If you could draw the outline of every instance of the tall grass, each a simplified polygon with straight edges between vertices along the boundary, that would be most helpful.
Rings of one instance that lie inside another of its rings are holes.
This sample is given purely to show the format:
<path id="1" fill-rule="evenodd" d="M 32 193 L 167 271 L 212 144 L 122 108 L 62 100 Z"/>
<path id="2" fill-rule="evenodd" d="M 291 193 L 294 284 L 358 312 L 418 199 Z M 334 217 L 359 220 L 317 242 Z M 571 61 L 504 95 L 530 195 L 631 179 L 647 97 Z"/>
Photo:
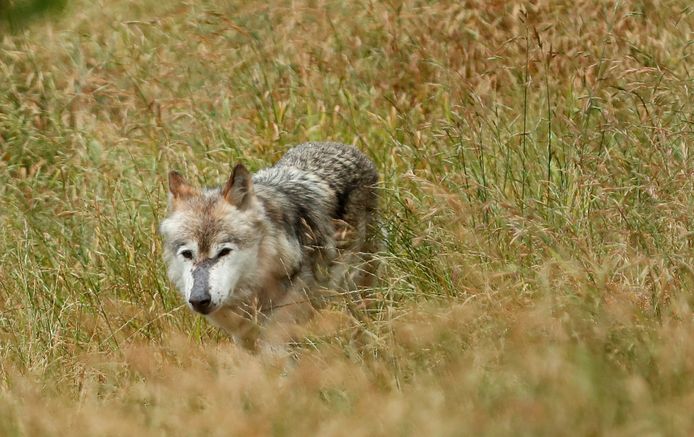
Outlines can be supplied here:
<path id="1" fill-rule="evenodd" d="M 65 434 L 275 434 L 280 435 L 507 434 L 691 434 L 694 427 L 694 317 L 694 194 L 692 40 L 694 11 L 686 1 L 642 2 L 331 2 L 156 2 L 71 2 L 60 17 L 0 40 L 0 433 L 8 435 Z M 157 228 L 166 204 L 165 173 L 174 167 L 204 185 L 220 183 L 237 160 L 256 170 L 270 164 L 294 143 L 327 139 L 356 144 L 374 159 L 382 175 L 382 208 L 387 237 L 378 309 L 358 318 L 336 304 L 307 326 L 293 365 L 245 353 L 184 308 L 165 277 Z"/>

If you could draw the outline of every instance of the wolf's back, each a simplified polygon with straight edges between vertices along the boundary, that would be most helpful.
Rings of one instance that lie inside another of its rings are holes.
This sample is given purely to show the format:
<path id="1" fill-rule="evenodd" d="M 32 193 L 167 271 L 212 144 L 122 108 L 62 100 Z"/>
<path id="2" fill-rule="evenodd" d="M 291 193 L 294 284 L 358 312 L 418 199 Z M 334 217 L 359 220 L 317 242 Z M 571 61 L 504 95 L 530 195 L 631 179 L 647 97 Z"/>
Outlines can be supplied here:
<path id="1" fill-rule="evenodd" d="M 310 142 L 296 146 L 290 150 L 276 163 L 275 167 L 290 166 L 315 174 L 329 184 L 332 189 L 339 193 L 349 192 L 359 187 L 374 186 L 378 181 L 378 175 L 375 165 L 367 156 L 353 146 L 338 143 L 326 142 Z"/>

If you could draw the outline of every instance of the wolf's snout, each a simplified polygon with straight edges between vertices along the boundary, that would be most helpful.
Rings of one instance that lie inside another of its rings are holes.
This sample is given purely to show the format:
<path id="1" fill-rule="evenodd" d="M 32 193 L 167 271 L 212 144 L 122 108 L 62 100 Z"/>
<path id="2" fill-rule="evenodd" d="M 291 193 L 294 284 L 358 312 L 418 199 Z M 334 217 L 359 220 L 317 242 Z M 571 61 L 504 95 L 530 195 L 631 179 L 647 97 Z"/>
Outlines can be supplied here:
<path id="1" fill-rule="evenodd" d="M 200 313 L 205 314 L 209 311 L 211 303 L 211 296 L 208 294 L 201 294 L 195 295 L 190 297 L 189 302 L 194 310 Z"/>
<path id="2" fill-rule="evenodd" d="M 194 310 L 202 314 L 208 314 L 211 310 L 211 296 L 209 290 L 209 273 L 208 266 L 203 264 L 195 268 L 192 274 L 193 278 L 193 285 L 189 299 L 189 302 Z"/>

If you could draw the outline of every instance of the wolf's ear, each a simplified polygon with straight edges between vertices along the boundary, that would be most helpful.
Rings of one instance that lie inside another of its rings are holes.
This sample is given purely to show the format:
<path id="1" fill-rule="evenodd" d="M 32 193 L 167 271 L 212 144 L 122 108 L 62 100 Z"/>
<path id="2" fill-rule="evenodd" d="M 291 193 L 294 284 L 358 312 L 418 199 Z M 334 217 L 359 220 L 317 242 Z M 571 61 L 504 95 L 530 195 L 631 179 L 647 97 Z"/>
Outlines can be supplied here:
<path id="1" fill-rule="evenodd" d="M 234 168 L 227 182 L 222 190 L 222 196 L 231 204 L 240 209 L 245 208 L 253 194 L 253 188 L 251 175 L 245 167 L 241 164 L 237 164 Z"/>
<path id="2" fill-rule="evenodd" d="M 169 180 L 170 207 L 175 207 L 176 203 L 181 200 L 185 199 L 194 195 L 195 191 L 185 180 L 181 174 L 175 171 L 171 171 L 168 178 Z"/>

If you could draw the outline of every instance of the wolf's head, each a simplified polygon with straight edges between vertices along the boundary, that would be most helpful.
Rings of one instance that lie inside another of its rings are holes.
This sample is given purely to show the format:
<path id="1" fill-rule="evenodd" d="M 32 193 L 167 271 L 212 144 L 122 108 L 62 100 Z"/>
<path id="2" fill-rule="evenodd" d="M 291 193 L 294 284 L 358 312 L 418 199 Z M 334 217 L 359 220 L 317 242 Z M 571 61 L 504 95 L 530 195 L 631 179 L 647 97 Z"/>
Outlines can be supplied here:
<path id="1" fill-rule="evenodd" d="M 192 309 L 202 314 L 210 314 L 241 296 L 243 284 L 251 280 L 256 270 L 259 246 L 264 233 L 258 201 L 254 194 L 251 174 L 241 165 L 237 165 L 223 188 L 197 190 L 189 185 L 178 172 L 169 173 L 169 215 L 162 221 L 160 229 L 164 242 L 164 257 L 167 264 L 169 277 Z"/>

